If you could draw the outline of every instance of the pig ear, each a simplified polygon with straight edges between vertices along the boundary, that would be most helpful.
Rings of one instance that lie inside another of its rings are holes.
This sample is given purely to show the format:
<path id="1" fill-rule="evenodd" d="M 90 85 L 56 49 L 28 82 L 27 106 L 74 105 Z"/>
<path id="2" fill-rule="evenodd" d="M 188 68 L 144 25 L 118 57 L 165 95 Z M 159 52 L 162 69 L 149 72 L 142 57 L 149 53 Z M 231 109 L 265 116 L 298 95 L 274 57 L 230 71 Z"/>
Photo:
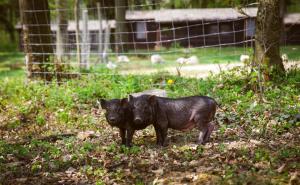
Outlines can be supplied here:
<path id="1" fill-rule="evenodd" d="M 150 95 L 152 96 L 148 97 L 148 102 L 153 105 L 156 101 L 156 96 L 154 95 Z"/>
<path id="2" fill-rule="evenodd" d="M 102 109 L 106 109 L 106 100 L 102 99 L 100 99 L 100 104 Z"/>
<path id="3" fill-rule="evenodd" d="M 120 100 L 121 107 L 122 105 L 123 107 L 127 105 L 128 105 L 128 99 L 126 98 L 124 98 Z"/>

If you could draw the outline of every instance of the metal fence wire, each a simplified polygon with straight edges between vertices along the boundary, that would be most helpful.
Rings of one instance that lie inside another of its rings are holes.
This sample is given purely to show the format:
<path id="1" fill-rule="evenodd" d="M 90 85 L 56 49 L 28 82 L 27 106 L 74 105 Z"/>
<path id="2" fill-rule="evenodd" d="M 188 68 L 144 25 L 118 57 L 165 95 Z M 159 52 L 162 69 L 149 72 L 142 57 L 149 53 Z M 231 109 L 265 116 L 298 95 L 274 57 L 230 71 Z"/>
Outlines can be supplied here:
<path id="1" fill-rule="evenodd" d="M 103 74 L 107 75 L 122 74 L 147 74 L 162 71 L 167 71 L 176 75 L 180 69 L 183 75 L 202 78 L 209 71 L 221 71 L 219 68 L 238 65 L 238 61 L 249 60 L 253 50 L 256 8 L 248 8 L 244 9 L 248 16 L 240 13 L 232 8 L 202 9 L 167 9 L 151 10 L 153 4 L 123 7 L 101 7 L 99 3 L 96 7 L 86 8 L 82 5 L 78 10 L 79 20 L 75 21 L 74 8 L 70 7 L 64 8 L 55 8 L 48 10 L 22 10 L 23 15 L 33 16 L 36 20 L 34 24 L 21 23 L 18 28 L 23 30 L 21 37 L 23 48 L 41 47 L 42 49 L 33 51 L 29 49 L 25 50 L 27 72 L 28 76 L 38 76 L 47 80 L 51 76 L 63 82 L 70 78 L 76 78 L 82 75 Z M 121 8 L 126 8 L 125 22 L 107 18 L 106 11 L 111 10 L 117 11 Z M 39 24 L 39 16 L 44 13 L 50 15 L 49 22 Z M 37 28 L 38 32 L 28 33 L 29 28 Z M 42 30 L 46 27 L 50 28 L 50 32 L 45 34 Z M 44 51 L 43 47 L 51 47 L 51 52 Z M 45 43 L 43 37 L 50 38 L 50 42 Z M 126 27 L 125 31 L 120 31 L 119 26 Z M 44 70 L 33 70 L 42 66 Z M 50 57 L 44 61 L 44 56 Z"/>

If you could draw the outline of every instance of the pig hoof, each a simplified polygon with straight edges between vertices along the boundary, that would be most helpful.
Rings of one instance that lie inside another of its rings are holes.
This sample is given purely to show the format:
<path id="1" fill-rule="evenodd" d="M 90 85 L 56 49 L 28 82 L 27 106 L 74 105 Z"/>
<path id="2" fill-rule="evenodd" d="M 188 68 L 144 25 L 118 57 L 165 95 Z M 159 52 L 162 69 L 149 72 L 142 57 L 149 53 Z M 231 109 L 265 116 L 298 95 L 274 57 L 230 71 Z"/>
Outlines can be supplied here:
<path id="1" fill-rule="evenodd" d="M 163 144 L 162 143 L 158 143 L 155 145 L 159 146 L 163 146 Z"/>
<path id="2" fill-rule="evenodd" d="M 167 147 L 168 146 L 168 142 L 164 142 L 162 145 L 162 147 Z"/>
<path id="3" fill-rule="evenodd" d="M 206 142 L 202 141 L 198 141 L 197 144 L 200 145 L 205 145 Z"/>
<path id="4" fill-rule="evenodd" d="M 157 145 L 161 147 L 167 147 L 168 145 L 168 143 L 158 143 Z"/>
<path id="5" fill-rule="evenodd" d="M 158 145 L 160 149 L 161 148 L 162 149 L 168 146 L 169 145 Z"/>
<path id="6" fill-rule="evenodd" d="M 167 147 L 169 145 L 167 144 L 163 144 L 162 147 Z"/>
<path id="7" fill-rule="evenodd" d="M 132 143 L 128 144 L 127 142 L 127 144 L 125 143 L 123 144 L 122 142 L 121 146 L 130 147 L 132 146 Z"/>

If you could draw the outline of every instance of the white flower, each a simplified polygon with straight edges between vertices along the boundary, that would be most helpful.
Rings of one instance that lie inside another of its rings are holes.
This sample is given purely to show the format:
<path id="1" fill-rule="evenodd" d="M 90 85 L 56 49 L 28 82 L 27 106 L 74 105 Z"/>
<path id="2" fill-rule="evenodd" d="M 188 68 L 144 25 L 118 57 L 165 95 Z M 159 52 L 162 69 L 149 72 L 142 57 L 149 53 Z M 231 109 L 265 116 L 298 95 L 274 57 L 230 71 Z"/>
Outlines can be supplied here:
<path id="1" fill-rule="evenodd" d="M 114 69 L 118 66 L 117 65 L 110 61 L 109 61 L 106 66 L 108 69 Z"/>
<path id="2" fill-rule="evenodd" d="M 123 55 L 120 56 L 119 55 L 117 61 L 120 62 L 126 62 L 126 63 L 130 62 L 129 58 L 127 56 Z"/>
<path id="3" fill-rule="evenodd" d="M 245 62 L 249 61 L 250 58 L 249 55 L 241 55 L 240 57 L 240 61 L 244 63 Z"/>
<path id="4" fill-rule="evenodd" d="M 151 63 L 154 64 L 158 64 L 163 63 L 163 59 L 160 55 L 156 54 L 154 55 L 152 55 L 151 58 Z"/>
<path id="5" fill-rule="evenodd" d="M 197 56 L 190 56 L 192 57 L 188 58 L 186 63 L 189 64 L 198 64 L 199 60 L 198 60 Z"/>

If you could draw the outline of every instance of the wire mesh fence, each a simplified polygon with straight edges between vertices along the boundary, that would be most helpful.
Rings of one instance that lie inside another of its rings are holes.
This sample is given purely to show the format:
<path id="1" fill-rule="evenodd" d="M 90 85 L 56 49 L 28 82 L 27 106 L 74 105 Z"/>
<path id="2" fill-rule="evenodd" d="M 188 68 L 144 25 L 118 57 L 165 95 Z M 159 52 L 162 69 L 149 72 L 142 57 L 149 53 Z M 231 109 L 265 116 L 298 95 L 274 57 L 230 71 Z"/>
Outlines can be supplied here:
<path id="1" fill-rule="evenodd" d="M 132 6 L 108 7 L 99 4 L 95 7 L 86 8 L 82 6 L 78 8 L 68 7 L 62 8 L 58 5 L 54 8 L 37 9 L 32 7 L 21 11 L 24 16 L 32 17 L 36 20 L 30 23 L 23 21 L 20 27 L 23 31 L 22 40 L 26 55 L 26 65 L 28 76 L 32 77 L 36 76 L 46 80 L 56 79 L 63 81 L 72 78 L 77 78 L 83 75 L 115 75 L 117 71 L 120 74 L 147 74 L 162 71 L 167 71 L 171 73 L 196 77 L 202 77 L 209 71 L 218 71 L 223 67 L 237 66 L 240 60 L 249 60 L 253 50 L 256 8 L 249 8 L 243 9 L 245 14 L 231 8 L 201 9 L 168 9 L 152 10 L 153 4 Z M 124 21 L 110 19 L 106 14 L 108 10 L 117 11 L 126 7 Z M 46 22 L 38 19 L 43 14 L 47 17 Z M 136 10 L 142 7 L 147 10 Z M 43 29 L 51 29 L 45 33 Z M 80 16 L 76 18 L 76 14 Z M 121 27 L 126 29 L 118 29 Z"/>

